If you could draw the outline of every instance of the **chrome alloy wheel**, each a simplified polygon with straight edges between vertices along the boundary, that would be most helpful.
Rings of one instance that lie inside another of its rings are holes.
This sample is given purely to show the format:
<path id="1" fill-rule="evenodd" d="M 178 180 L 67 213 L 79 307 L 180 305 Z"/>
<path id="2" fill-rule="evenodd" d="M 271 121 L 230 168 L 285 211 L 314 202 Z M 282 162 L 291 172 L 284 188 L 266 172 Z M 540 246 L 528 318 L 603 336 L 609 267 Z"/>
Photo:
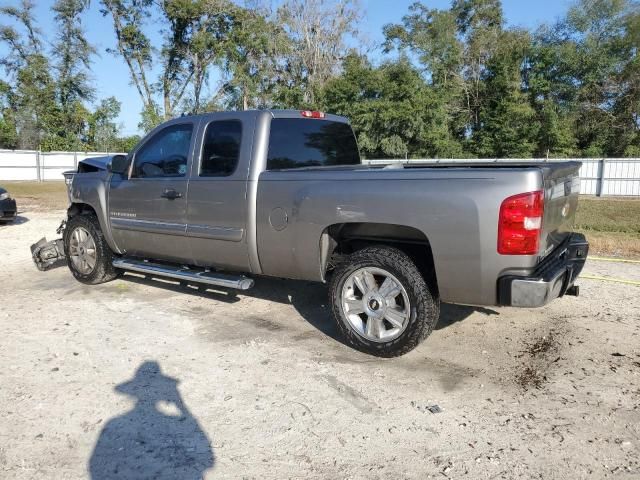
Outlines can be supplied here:
<path id="1" fill-rule="evenodd" d="M 73 231 L 70 237 L 69 248 L 69 256 L 76 270 L 85 275 L 90 274 L 95 267 L 97 260 L 96 245 L 94 240 L 87 230 L 82 227 L 76 227 Z"/>
<path id="2" fill-rule="evenodd" d="M 368 340 L 375 342 L 388 342 L 400 336 L 408 324 L 411 314 L 411 307 L 407 292 L 398 279 L 386 270 L 373 267 L 365 267 L 357 270 L 349 275 L 345 281 L 342 290 L 341 304 L 344 314 L 351 326 L 358 334 Z"/>

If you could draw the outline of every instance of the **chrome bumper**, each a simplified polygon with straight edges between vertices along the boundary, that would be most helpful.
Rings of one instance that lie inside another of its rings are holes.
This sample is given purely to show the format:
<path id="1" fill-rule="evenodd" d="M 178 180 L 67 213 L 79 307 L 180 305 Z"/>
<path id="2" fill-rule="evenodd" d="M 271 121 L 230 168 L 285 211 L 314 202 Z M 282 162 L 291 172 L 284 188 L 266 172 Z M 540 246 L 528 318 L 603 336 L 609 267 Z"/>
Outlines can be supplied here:
<path id="1" fill-rule="evenodd" d="M 588 252 L 588 243 L 583 235 L 574 233 L 550 255 L 542 261 L 531 276 L 514 276 L 510 275 L 502 277 L 498 280 L 498 305 L 521 307 L 539 307 L 545 305 L 554 299 L 567 294 L 578 295 L 578 289 L 573 284 L 583 268 Z"/>

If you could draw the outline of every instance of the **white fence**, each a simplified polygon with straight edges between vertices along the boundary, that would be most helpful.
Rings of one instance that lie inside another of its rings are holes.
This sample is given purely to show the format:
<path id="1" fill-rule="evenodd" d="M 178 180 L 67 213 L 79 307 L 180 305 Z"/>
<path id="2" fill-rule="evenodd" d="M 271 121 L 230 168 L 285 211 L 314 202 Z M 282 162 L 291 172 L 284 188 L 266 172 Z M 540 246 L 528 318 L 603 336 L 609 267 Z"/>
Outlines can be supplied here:
<path id="1" fill-rule="evenodd" d="M 114 153 L 88 152 L 43 152 L 23 150 L 0 150 L 0 180 L 35 180 L 39 181 L 54 180 L 63 180 L 62 173 L 69 170 L 75 170 L 79 161 L 86 158 L 110 155 Z"/>
<path id="2" fill-rule="evenodd" d="M 590 158 L 578 159 L 478 159 L 441 159 L 389 160 L 365 160 L 365 163 L 375 164 L 392 162 L 413 163 L 447 163 L 476 162 L 480 163 L 495 162 L 513 163 L 524 162 L 553 162 L 571 160 L 579 161 L 583 163 L 580 173 L 581 181 L 581 193 L 591 195 L 640 196 L 640 158 L 624 158 L 612 159 Z M 62 180 L 64 171 L 73 170 L 77 167 L 77 163 L 84 158 L 109 155 L 114 153 L 87 152 L 48 152 L 0 150 L 0 180 Z"/>

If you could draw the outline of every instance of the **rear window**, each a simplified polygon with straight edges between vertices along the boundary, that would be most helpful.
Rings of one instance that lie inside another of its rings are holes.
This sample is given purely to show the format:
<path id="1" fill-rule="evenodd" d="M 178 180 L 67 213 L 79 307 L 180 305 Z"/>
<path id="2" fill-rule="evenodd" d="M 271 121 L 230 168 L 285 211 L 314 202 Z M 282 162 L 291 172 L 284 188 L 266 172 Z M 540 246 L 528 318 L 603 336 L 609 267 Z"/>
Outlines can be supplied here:
<path id="1" fill-rule="evenodd" d="M 235 120 L 227 121 L 215 121 L 210 123 L 207 127 L 204 137 L 201 162 L 200 176 L 231 176 L 235 170 L 238 163 L 242 134 L 242 127 L 241 122 Z"/>
<path id="2" fill-rule="evenodd" d="M 323 120 L 276 118 L 271 121 L 270 138 L 267 165 L 267 169 L 272 170 L 319 166 L 360 165 L 359 154 L 356 141 L 351 127 L 347 123 Z"/>

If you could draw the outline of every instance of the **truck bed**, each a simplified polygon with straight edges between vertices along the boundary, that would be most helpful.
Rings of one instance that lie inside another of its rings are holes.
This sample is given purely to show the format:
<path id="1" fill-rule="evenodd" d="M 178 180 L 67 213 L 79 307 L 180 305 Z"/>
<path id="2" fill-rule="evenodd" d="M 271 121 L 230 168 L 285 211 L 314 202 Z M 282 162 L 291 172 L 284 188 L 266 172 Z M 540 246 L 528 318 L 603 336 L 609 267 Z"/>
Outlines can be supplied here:
<path id="1" fill-rule="evenodd" d="M 385 225 L 394 224 L 410 227 L 424 234 L 432 250 L 442 299 L 453 303 L 496 304 L 496 279 L 504 274 L 525 275 L 534 271 L 539 262 L 565 240 L 571 228 L 577 207 L 579 162 L 540 163 L 484 162 L 463 163 L 426 163 L 309 167 L 261 172 L 257 184 L 257 201 L 258 249 L 263 272 L 270 275 L 311 280 L 322 279 L 321 267 L 318 263 L 317 246 L 324 230 L 332 225 L 363 222 Z M 507 256 L 496 252 L 498 212 L 502 201 L 510 196 L 539 190 L 545 190 L 545 210 L 539 255 Z M 274 209 L 290 212 L 287 226 L 281 230 L 270 229 Z"/>

